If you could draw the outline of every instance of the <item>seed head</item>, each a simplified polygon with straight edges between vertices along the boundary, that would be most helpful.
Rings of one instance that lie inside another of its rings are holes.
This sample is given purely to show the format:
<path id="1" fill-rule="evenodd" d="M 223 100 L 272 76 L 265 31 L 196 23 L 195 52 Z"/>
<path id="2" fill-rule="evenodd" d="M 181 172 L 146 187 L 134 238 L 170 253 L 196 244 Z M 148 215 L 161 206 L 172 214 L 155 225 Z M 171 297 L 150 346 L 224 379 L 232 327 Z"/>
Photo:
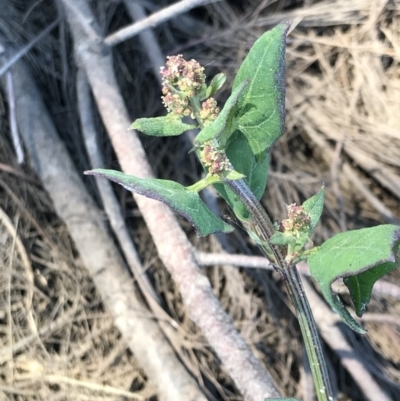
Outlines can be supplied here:
<path id="1" fill-rule="evenodd" d="M 204 125 L 207 125 L 216 119 L 218 115 L 220 110 L 215 99 L 211 97 L 210 97 L 202 103 L 202 108 L 200 112 L 200 116 L 203 121 Z"/>
<path id="2" fill-rule="evenodd" d="M 206 143 L 201 151 L 200 159 L 204 166 L 207 167 L 210 174 L 217 174 L 228 171 L 232 170 L 232 166 L 227 157 L 224 151 L 214 148 L 210 143 Z"/>
<path id="3" fill-rule="evenodd" d="M 294 203 L 287 206 L 288 215 L 288 219 L 283 220 L 280 226 L 280 231 L 294 234 L 296 236 L 302 232 L 308 231 L 310 227 L 311 221 L 309 214 L 305 211 L 303 206 L 298 206 Z"/>
<path id="4" fill-rule="evenodd" d="M 192 114 L 188 99 L 199 94 L 205 85 L 205 79 L 204 68 L 195 60 L 186 61 L 182 55 L 168 56 L 167 59 L 166 66 L 160 67 L 160 73 L 162 77 L 163 85 L 162 91 L 164 96 L 162 96 L 163 102 L 169 112 L 174 112 L 175 114 L 186 115 Z M 170 94 L 173 97 L 176 95 L 182 99 L 174 98 L 169 97 Z M 181 102 L 187 102 L 183 105 Z"/>

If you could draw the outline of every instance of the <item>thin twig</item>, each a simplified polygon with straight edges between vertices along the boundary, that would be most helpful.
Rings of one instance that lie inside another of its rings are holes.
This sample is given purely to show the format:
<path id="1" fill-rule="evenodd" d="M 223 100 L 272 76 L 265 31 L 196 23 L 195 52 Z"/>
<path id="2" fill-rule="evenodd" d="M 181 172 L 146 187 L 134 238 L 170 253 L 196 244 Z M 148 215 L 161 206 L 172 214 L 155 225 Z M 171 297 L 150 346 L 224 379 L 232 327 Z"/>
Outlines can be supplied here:
<path id="1" fill-rule="evenodd" d="M 14 64 L 33 48 L 37 43 L 57 26 L 62 19 L 62 17 L 59 17 L 39 34 L 27 45 L 23 48 L 14 54 L 9 60 L 5 61 L 0 70 L 0 77 Z"/>
<path id="2" fill-rule="evenodd" d="M 104 394 L 112 395 L 130 399 L 139 400 L 143 400 L 146 398 L 139 394 L 121 389 L 111 386 L 107 385 L 103 385 L 91 382 L 82 380 L 78 380 L 73 378 L 61 375 L 45 375 L 37 378 L 46 382 L 59 385 L 60 384 L 65 384 L 74 387 L 82 387 L 88 389 L 92 392 L 98 392 Z M 27 376 L 31 379 L 35 377 Z"/>
<path id="3" fill-rule="evenodd" d="M 133 274 L 143 292 L 149 294 L 155 300 L 159 302 L 158 298 L 153 288 L 148 280 L 135 248 L 130 237 L 119 207 L 118 202 L 109 181 L 103 180 L 96 178 L 96 183 L 106 212 L 111 226 L 118 240 Z M 97 142 L 97 138 L 95 126 L 92 115 L 92 104 L 90 96 L 90 89 L 83 71 L 80 68 L 77 75 L 77 90 L 79 113 L 81 121 L 82 133 L 84 138 L 86 150 L 90 160 L 92 168 L 103 168 L 104 166 L 99 148 Z"/>
<path id="4" fill-rule="evenodd" d="M 153 27 L 153 28 L 166 21 L 188 11 L 193 8 L 221 0 L 181 0 L 181 1 L 165 8 L 140 21 L 129 26 L 121 29 L 105 38 L 105 43 L 110 46 L 114 46 L 138 34 L 148 28 Z"/>
<path id="5" fill-rule="evenodd" d="M 17 126 L 15 114 L 15 96 L 13 86 L 13 76 L 11 71 L 6 71 L 6 90 L 9 109 L 9 114 L 10 130 L 13 144 L 17 158 L 18 164 L 24 164 L 24 153 Z"/>
<path id="6" fill-rule="evenodd" d="M 32 304 L 34 284 L 34 276 L 31 264 L 28 255 L 24 246 L 18 234 L 16 229 L 7 214 L 0 207 L 0 223 L 5 227 L 9 234 L 13 239 L 14 242 L 23 266 L 24 267 L 27 281 L 27 288 L 26 295 L 25 306 L 27 313 L 27 319 L 29 323 L 31 331 L 36 335 L 37 333 L 37 328 L 32 313 Z"/>
<path id="7" fill-rule="evenodd" d="M 195 254 L 197 262 L 202 266 L 223 265 L 228 265 L 238 267 L 254 268 L 257 269 L 274 270 L 267 258 L 259 256 L 253 256 L 236 254 L 197 252 Z M 376 282 L 373 288 L 373 293 L 376 295 L 381 295 L 390 296 L 400 301 L 400 287 L 387 281 L 381 279 Z M 310 275 L 309 267 L 305 262 L 297 265 L 299 273 L 306 276 Z"/>
<path id="8" fill-rule="evenodd" d="M 147 29 L 139 33 L 139 38 L 143 47 L 144 48 L 149 59 L 152 67 L 154 76 L 158 81 L 161 86 L 162 80 L 160 72 L 160 67 L 164 64 L 165 60 L 161 49 L 152 29 Z M 124 0 L 125 7 L 126 7 L 131 17 L 134 21 L 141 21 L 145 19 L 146 15 L 141 5 L 130 0 Z"/>

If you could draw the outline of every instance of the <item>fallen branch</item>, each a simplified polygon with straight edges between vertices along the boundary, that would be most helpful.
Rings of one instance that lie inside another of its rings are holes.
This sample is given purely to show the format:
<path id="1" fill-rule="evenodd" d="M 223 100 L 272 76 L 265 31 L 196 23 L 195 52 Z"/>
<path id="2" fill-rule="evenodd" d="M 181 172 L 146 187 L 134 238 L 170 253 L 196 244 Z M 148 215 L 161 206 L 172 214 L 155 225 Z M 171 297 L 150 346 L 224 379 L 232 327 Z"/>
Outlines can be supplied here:
<path id="1" fill-rule="evenodd" d="M 110 46 L 114 46 L 138 34 L 148 28 L 157 26 L 163 22 L 168 20 L 188 11 L 193 8 L 219 0 L 182 0 L 161 10 L 142 20 L 127 27 L 121 29 L 105 38 L 105 43 Z M 67 6 L 66 2 L 63 3 L 68 7 Z"/>
<path id="2" fill-rule="evenodd" d="M 156 78 L 161 86 L 162 82 L 160 71 L 160 67 L 164 64 L 165 58 L 163 54 L 156 38 L 152 29 L 147 29 L 139 33 L 139 38 L 147 56 L 149 58 L 155 78 Z M 127 9 L 129 14 L 134 21 L 141 21 L 145 19 L 146 15 L 144 11 L 142 6 L 138 3 L 133 2 L 129 0 L 124 0 L 124 4 Z"/>
<path id="3" fill-rule="evenodd" d="M 253 268 L 258 269 L 273 270 L 271 263 L 264 257 L 235 254 L 198 252 L 194 254 L 199 265 L 203 266 L 224 265 L 239 267 Z M 381 295 L 390 296 L 400 301 L 400 289 L 397 285 L 381 279 L 374 284 L 373 291 L 374 295 Z M 297 265 L 299 273 L 306 276 L 310 275 L 309 269 L 307 263 Z"/>
<path id="4" fill-rule="evenodd" d="M 165 339 L 153 317 L 138 299 L 135 294 L 134 286 L 126 268 L 104 225 L 100 212 L 88 194 L 74 166 L 58 136 L 38 91 L 29 74 L 20 61 L 14 65 L 16 101 L 16 113 L 19 127 L 32 161 L 33 166 L 51 197 L 58 215 L 65 221 L 70 234 L 85 265 L 91 274 L 106 306 L 113 316 L 117 327 L 148 376 L 150 384 L 155 386 L 161 400 L 171 401 L 179 399 L 184 391 L 188 400 L 204 400 L 197 385 L 182 366 L 171 347 L 166 343 Z"/>

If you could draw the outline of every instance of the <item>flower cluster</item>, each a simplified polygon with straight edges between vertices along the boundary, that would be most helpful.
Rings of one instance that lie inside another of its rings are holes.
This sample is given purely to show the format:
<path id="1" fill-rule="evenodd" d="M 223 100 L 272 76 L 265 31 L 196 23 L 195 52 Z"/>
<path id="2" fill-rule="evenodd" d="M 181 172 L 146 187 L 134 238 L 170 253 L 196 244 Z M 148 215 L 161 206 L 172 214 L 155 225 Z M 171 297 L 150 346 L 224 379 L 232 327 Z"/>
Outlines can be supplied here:
<path id="1" fill-rule="evenodd" d="M 217 103 L 215 99 L 211 97 L 210 98 L 206 100 L 202 103 L 202 107 L 200 112 L 200 116 L 205 126 L 216 119 L 220 111 L 219 107 L 217 107 Z"/>
<path id="2" fill-rule="evenodd" d="M 168 112 L 172 112 L 180 116 L 187 116 L 192 115 L 192 108 L 190 107 L 188 98 L 182 96 L 178 93 L 173 93 L 168 89 L 164 86 L 163 91 L 164 96 L 162 96 L 163 104 L 167 108 Z"/>
<path id="3" fill-rule="evenodd" d="M 298 234 L 306 231 L 310 228 L 311 220 L 309 214 L 305 211 L 303 206 L 298 206 L 294 203 L 287 206 L 288 215 L 288 219 L 283 220 L 280 225 L 280 231 L 293 234 Z"/>
<path id="4" fill-rule="evenodd" d="M 224 151 L 216 149 L 208 143 L 206 143 L 201 151 L 200 158 L 201 161 L 204 166 L 207 167 L 210 174 L 217 174 L 228 171 L 232 170 L 232 167 Z"/>
<path id="5" fill-rule="evenodd" d="M 197 61 L 193 60 L 188 61 L 184 60 L 182 55 L 178 55 L 174 56 L 169 56 L 167 59 L 166 66 L 161 67 L 160 71 L 163 81 L 162 94 L 163 102 L 168 111 L 180 115 L 189 115 L 193 113 L 189 104 L 189 99 L 200 93 L 205 87 L 205 80 L 204 67 L 201 67 Z"/>

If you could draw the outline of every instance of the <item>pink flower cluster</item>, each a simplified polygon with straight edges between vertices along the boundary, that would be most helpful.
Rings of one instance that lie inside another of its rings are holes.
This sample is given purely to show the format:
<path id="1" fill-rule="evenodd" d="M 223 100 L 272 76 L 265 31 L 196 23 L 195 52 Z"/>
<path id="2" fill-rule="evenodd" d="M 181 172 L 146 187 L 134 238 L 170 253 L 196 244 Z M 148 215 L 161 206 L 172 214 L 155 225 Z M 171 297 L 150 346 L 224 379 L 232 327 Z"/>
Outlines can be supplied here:
<path id="1" fill-rule="evenodd" d="M 205 126 L 216 119 L 220 111 L 219 107 L 217 107 L 217 103 L 215 99 L 211 97 L 210 98 L 206 100 L 202 103 L 202 107 L 200 112 L 200 116 Z"/>
<path id="2" fill-rule="evenodd" d="M 200 158 L 203 165 L 208 168 L 209 174 L 217 174 L 223 172 L 228 171 L 232 169 L 232 167 L 224 151 L 216 149 L 208 143 L 206 143 L 203 148 L 201 152 Z"/>
<path id="3" fill-rule="evenodd" d="M 184 60 L 182 55 L 168 56 L 167 59 L 166 66 L 161 67 L 160 71 L 163 81 L 163 85 L 162 90 L 163 94 L 162 98 L 164 104 L 168 111 L 177 114 L 186 116 L 193 113 L 189 104 L 189 99 L 202 91 L 205 87 L 205 80 L 204 67 L 201 67 L 197 61 L 193 60 L 188 61 Z"/>
<path id="4" fill-rule="evenodd" d="M 294 203 L 287 206 L 288 215 L 288 219 L 283 220 L 280 226 L 280 231 L 284 232 L 297 233 L 306 231 L 310 228 L 311 220 L 309 214 L 305 211 L 303 206 L 298 206 Z"/>

